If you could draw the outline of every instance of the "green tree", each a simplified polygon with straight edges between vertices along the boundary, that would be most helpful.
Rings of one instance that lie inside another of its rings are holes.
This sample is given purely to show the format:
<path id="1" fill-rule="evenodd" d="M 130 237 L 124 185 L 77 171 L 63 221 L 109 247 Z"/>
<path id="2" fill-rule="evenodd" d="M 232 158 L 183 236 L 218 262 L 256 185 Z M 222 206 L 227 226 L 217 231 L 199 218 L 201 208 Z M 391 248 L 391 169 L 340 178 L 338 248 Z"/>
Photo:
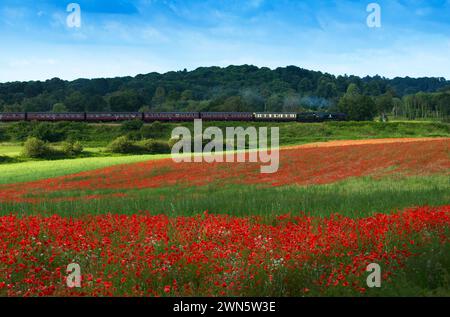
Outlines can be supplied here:
<path id="1" fill-rule="evenodd" d="M 283 98 L 281 95 L 275 94 L 273 95 L 271 95 L 268 99 L 265 106 L 265 111 L 280 112 L 282 111 L 283 105 Z"/>
<path id="2" fill-rule="evenodd" d="M 221 111 L 230 112 L 244 112 L 249 110 L 248 105 L 246 104 L 241 96 L 233 96 L 228 98 L 227 98 L 224 103 L 221 107 Z"/>
<path id="3" fill-rule="evenodd" d="M 390 93 L 387 93 L 375 98 L 375 100 L 377 111 L 380 116 L 380 117 L 383 122 L 387 121 L 387 113 L 392 111 L 394 107 L 394 102 L 393 97 Z"/>
<path id="4" fill-rule="evenodd" d="M 105 111 L 107 108 L 107 103 L 104 98 L 100 95 L 93 95 L 95 96 L 90 96 L 87 98 L 85 107 L 86 111 L 91 112 L 98 112 Z"/>
<path id="5" fill-rule="evenodd" d="M 348 116 L 349 120 L 358 121 L 372 121 L 377 111 L 375 103 L 371 97 L 358 94 L 354 94 L 354 91 L 350 91 L 341 98 L 338 104 L 339 111 L 346 113 Z"/>
<path id="6" fill-rule="evenodd" d="M 64 103 L 57 103 L 53 105 L 53 107 L 52 112 L 57 113 L 61 113 L 68 112 L 68 110 Z"/>
<path id="7" fill-rule="evenodd" d="M 166 98 L 166 92 L 164 88 L 162 87 L 158 87 L 155 92 L 154 97 L 153 95 L 152 101 L 155 105 L 159 105 L 163 104 Z"/>
<path id="8" fill-rule="evenodd" d="M 314 88 L 313 84 L 310 79 L 306 78 L 304 78 L 299 82 L 298 87 L 298 92 L 303 96 L 308 95 L 312 93 Z"/>
<path id="9" fill-rule="evenodd" d="M 151 110 L 150 106 L 146 105 L 142 107 L 139 109 L 139 112 L 151 112 Z"/>
<path id="10" fill-rule="evenodd" d="M 193 99 L 193 94 L 192 90 L 184 90 L 181 95 L 180 99 L 183 101 L 188 101 Z"/>
<path id="11" fill-rule="evenodd" d="M 84 95 L 80 92 L 79 91 L 75 91 L 68 95 L 65 100 L 64 103 L 69 111 L 74 112 L 84 112 L 85 110 L 85 101 L 86 99 Z"/>
<path id="12" fill-rule="evenodd" d="M 143 102 L 142 98 L 133 90 L 127 90 L 123 91 L 119 91 L 111 96 L 109 102 L 111 111 L 121 112 L 119 111 L 128 111 L 133 112 L 138 110 L 142 106 Z"/>
<path id="13" fill-rule="evenodd" d="M 359 95 L 360 95 L 360 90 L 356 84 L 355 83 L 351 83 L 348 87 L 347 89 L 346 96 L 349 97 L 355 97 Z"/>

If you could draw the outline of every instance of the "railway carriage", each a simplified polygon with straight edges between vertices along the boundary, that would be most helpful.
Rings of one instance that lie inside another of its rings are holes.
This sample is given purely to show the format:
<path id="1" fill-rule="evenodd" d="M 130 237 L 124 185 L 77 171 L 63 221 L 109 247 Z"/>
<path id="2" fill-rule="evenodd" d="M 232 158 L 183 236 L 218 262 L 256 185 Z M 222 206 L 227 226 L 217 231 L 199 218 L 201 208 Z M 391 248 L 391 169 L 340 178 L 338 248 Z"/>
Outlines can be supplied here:
<path id="1" fill-rule="evenodd" d="M 20 121 L 22 121 L 26 120 L 26 113 L 0 113 L 0 122 Z"/>
<path id="2" fill-rule="evenodd" d="M 247 112 L 201 112 L 200 115 L 201 119 L 205 121 L 253 121 L 254 117 L 253 113 Z"/>
<path id="3" fill-rule="evenodd" d="M 254 117 L 256 121 L 296 121 L 297 119 L 297 113 L 254 113 Z"/>
<path id="4" fill-rule="evenodd" d="M 26 120 L 31 121 L 47 121 L 51 122 L 64 121 L 84 121 L 85 119 L 85 114 L 83 113 L 54 113 L 36 112 L 34 113 L 30 112 L 26 114 Z"/>
<path id="5" fill-rule="evenodd" d="M 86 113 L 86 121 L 89 122 L 116 122 L 134 120 L 142 120 L 143 118 L 143 114 L 139 112 L 125 112 L 121 113 L 109 112 L 104 112 L 102 113 Z"/>
<path id="6" fill-rule="evenodd" d="M 145 112 L 143 116 L 145 122 L 164 121 L 182 122 L 185 121 L 193 121 L 196 119 L 200 119 L 200 113 L 198 112 L 153 112 L 155 113 L 149 112 Z"/>

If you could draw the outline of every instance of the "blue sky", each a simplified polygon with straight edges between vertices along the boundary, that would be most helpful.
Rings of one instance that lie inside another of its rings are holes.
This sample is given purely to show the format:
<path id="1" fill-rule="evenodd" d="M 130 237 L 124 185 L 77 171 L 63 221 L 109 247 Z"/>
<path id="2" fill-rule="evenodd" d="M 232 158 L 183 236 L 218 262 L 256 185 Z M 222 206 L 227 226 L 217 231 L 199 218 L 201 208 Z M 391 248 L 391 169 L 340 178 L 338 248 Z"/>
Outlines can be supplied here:
<path id="1" fill-rule="evenodd" d="M 388 77 L 403 76 L 417 77 L 432 76 L 450 78 L 450 0 L 371 0 L 367 1 L 353 0 L 207 0 L 203 1 L 181 0 L 0 0 L 0 82 L 22 80 L 40 80 L 58 77 L 65 79 L 123 76 L 144 73 L 187 69 L 191 70 L 201 66 L 221 66 L 251 64 L 273 68 L 290 65 L 337 74 L 373 75 L 377 74 Z M 382 28 L 369 28 L 366 23 L 367 16 L 366 7 L 371 1 L 381 5 Z M 82 28 L 68 28 L 66 7 L 73 1 L 81 6 Z"/>

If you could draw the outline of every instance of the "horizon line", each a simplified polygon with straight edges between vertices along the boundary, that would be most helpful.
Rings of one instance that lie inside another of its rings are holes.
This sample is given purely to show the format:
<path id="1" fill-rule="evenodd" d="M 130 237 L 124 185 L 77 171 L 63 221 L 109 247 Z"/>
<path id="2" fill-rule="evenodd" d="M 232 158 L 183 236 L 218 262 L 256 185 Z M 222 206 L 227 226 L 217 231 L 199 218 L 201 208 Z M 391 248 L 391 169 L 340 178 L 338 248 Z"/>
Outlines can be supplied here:
<path id="1" fill-rule="evenodd" d="M 132 75 L 122 75 L 106 77 L 78 77 L 74 79 L 67 79 L 59 77 L 55 77 L 43 79 L 37 79 L 5 81 L 0 81 L 0 85 L 13 83 L 34 82 L 44 82 L 56 79 L 68 82 L 72 82 L 80 80 L 112 79 L 117 78 L 123 78 L 130 77 L 135 78 L 139 76 L 143 76 L 152 74 L 165 75 L 170 73 L 193 72 L 203 68 L 213 68 L 226 69 L 230 67 L 242 67 L 246 66 L 255 67 L 259 69 L 263 69 L 266 68 L 272 71 L 284 68 L 292 67 L 333 76 L 337 78 L 340 77 L 357 77 L 361 79 L 368 78 L 374 78 L 379 77 L 385 80 L 404 79 L 408 78 L 413 79 L 442 79 L 448 83 L 450 80 L 443 76 L 427 76 L 415 77 L 405 76 L 387 77 L 379 74 L 362 76 L 350 74 L 334 74 L 330 72 L 305 68 L 295 65 L 278 66 L 274 68 L 267 66 L 260 66 L 252 64 L 230 64 L 227 66 L 219 66 L 215 65 L 207 66 L 199 66 L 194 69 L 188 69 L 187 67 L 181 70 L 170 70 L 163 72 L 152 71 L 145 73 L 139 73 Z"/>

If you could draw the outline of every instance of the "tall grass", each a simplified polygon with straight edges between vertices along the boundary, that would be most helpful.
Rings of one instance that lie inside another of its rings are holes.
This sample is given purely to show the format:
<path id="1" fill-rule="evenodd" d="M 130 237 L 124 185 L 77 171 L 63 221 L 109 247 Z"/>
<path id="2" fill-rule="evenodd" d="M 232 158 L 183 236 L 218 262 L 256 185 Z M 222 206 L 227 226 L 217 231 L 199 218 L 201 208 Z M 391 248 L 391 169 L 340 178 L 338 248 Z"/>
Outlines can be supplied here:
<path id="1" fill-rule="evenodd" d="M 277 215 L 290 213 L 295 214 L 307 213 L 318 216 L 325 216 L 336 213 L 352 217 L 365 217 L 377 212 L 389 212 L 393 210 L 416 206 L 436 206 L 450 204 L 450 192 L 448 177 L 442 176 L 429 176 L 398 179 L 392 178 L 377 180 L 369 178 L 355 178 L 328 185 L 272 187 L 235 185 L 226 186 L 214 185 L 199 187 L 176 187 L 126 191 L 118 190 L 57 192 L 46 196 L 29 197 L 38 199 L 39 203 L 0 203 L 0 214 L 18 213 L 23 214 L 57 214 L 71 217 L 86 214 L 101 214 L 108 213 L 131 214 L 147 211 L 152 214 L 164 214 L 172 216 L 189 216 L 207 211 L 211 213 L 226 214 L 237 216 L 258 215 L 270 221 Z M 114 197 L 118 193 L 127 195 L 123 197 Z M 94 199 L 85 198 L 93 195 L 99 195 Z"/>

